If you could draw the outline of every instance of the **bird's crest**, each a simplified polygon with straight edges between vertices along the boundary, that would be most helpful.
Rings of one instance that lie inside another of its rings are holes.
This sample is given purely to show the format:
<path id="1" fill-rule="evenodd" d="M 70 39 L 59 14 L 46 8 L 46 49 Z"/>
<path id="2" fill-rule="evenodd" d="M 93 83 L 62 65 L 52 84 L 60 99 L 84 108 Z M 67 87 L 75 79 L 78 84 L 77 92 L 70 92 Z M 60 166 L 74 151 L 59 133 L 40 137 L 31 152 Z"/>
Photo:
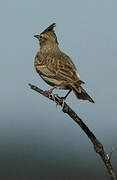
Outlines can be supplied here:
<path id="1" fill-rule="evenodd" d="M 54 28 L 56 25 L 56 23 L 54 23 L 52 24 L 44 30 L 41 34 L 51 31 L 54 32 Z"/>

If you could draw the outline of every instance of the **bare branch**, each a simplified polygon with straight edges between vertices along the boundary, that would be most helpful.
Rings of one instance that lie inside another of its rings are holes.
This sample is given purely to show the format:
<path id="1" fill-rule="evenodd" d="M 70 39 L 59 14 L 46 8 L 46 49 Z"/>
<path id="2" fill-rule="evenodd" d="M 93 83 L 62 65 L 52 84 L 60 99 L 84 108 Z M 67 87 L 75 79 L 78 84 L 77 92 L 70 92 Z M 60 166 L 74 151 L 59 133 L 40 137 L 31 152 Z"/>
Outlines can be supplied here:
<path id="1" fill-rule="evenodd" d="M 78 124 L 88 137 L 92 143 L 94 147 L 95 152 L 99 154 L 101 158 L 105 165 L 111 180 L 117 180 L 117 177 L 115 172 L 112 166 L 110 159 L 111 155 L 113 151 L 113 150 L 112 148 L 111 152 L 109 156 L 105 151 L 103 146 L 99 140 L 98 140 L 94 134 L 87 126 L 82 120 L 71 108 L 68 104 L 64 102 L 63 104 L 63 99 L 61 99 L 58 95 L 54 95 L 54 94 L 50 97 L 46 92 L 37 87 L 33 85 L 29 84 L 30 88 L 36 91 L 46 97 L 57 103 L 58 106 L 59 104 L 62 108 L 62 111 L 67 114 Z"/>

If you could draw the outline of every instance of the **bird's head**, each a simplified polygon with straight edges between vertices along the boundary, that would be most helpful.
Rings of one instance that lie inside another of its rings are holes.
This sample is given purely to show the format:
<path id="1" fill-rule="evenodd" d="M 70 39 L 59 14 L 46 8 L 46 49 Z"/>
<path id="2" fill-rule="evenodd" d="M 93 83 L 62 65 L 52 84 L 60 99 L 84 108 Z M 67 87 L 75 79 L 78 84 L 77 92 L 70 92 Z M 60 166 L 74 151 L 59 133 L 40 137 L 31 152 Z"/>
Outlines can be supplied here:
<path id="1" fill-rule="evenodd" d="M 54 23 L 52 24 L 41 33 L 38 35 L 34 35 L 34 37 L 38 39 L 41 47 L 46 45 L 50 45 L 57 44 L 58 46 L 58 43 L 56 35 L 54 31 L 54 27 L 57 25 Z"/>

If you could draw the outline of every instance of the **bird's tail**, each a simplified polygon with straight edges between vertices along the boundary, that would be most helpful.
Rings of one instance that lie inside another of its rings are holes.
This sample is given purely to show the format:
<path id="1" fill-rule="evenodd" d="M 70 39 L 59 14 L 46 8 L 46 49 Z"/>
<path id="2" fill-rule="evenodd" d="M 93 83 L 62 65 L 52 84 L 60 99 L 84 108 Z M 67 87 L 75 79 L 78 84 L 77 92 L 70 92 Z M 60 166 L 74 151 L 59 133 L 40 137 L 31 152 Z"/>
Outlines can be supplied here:
<path id="1" fill-rule="evenodd" d="M 91 102 L 92 103 L 96 103 L 94 101 L 82 87 L 83 86 L 79 85 L 79 83 L 74 83 L 76 84 L 72 85 L 72 89 L 78 99 L 85 100 L 87 100 Z M 85 84 L 82 82 L 81 80 L 81 84 Z"/>

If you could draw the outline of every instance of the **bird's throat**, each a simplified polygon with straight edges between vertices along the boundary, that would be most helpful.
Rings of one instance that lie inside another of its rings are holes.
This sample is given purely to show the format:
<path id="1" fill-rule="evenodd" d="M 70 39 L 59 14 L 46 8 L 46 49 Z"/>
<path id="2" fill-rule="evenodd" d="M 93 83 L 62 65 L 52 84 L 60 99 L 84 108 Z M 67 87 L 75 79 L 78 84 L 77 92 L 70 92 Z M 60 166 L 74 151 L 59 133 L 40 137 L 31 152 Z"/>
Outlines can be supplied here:
<path id="1" fill-rule="evenodd" d="M 59 46 L 58 48 L 58 44 L 52 43 L 54 44 L 47 43 L 45 44 L 44 44 L 40 46 L 40 50 L 42 53 L 44 52 L 48 53 L 46 52 L 55 52 L 60 51 Z"/>

